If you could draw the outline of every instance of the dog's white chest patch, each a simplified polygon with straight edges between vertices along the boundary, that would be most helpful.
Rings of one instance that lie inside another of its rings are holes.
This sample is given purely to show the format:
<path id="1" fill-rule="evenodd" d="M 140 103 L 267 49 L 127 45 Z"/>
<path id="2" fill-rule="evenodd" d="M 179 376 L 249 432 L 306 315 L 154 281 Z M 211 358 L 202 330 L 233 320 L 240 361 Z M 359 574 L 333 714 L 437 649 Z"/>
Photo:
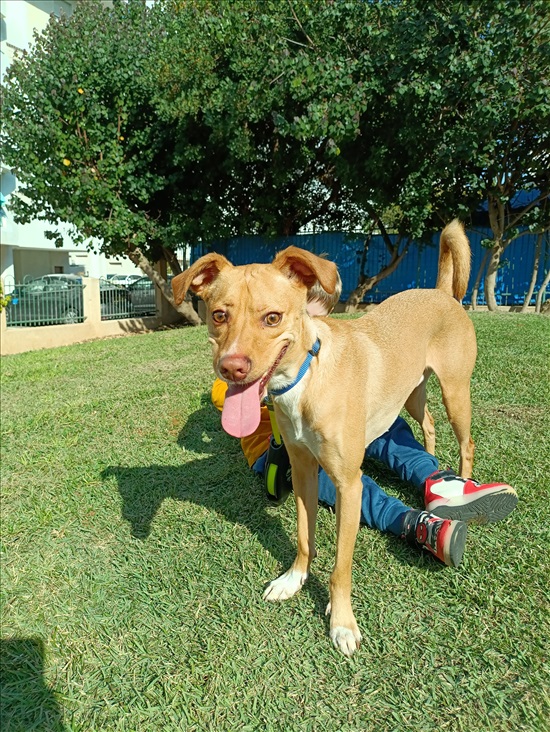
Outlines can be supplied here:
<path id="1" fill-rule="evenodd" d="M 300 401 L 306 385 L 307 376 L 302 381 L 286 393 L 277 398 L 277 405 L 287 418 L 288 422 L 286 425 L 286 440 L 292 442 L 306 445 L 313 454 L 318 457 L 321 440 L 320 436 L 314 431 L 309 426 L 303 418 L 300 406 Z"/>

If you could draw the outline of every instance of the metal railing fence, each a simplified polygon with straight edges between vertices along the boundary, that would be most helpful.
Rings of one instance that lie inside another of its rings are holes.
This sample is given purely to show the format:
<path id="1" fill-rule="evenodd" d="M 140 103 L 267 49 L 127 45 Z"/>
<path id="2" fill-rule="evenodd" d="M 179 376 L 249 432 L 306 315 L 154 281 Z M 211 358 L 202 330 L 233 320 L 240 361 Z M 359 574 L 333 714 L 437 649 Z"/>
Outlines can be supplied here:
<path id="1" fill-rule="evenodd" d="M 60 280 L 51 282 L 45 278 L 24 284 L 15 284 L 9 295 L 9 302 L 6 307 L 6 320 L 8 327 L 35 326 L 77 323 L 84 322 L 83 301 L 84 284 L 76 278 L 75 281 Z"/>
<path id="2" fill-rule="evenodd" d="M 101 320 L 115 320 L 135 317 L 136 311 L 129 292 L 125 286 L 113 284 L 107 279 L 99 279 Z"/>
<path id="3" fill-rule="evenodd" d="M 84 302 L 84 291 L 85 285 L 79 277 L 70 275 L 47 275 L 22 283 L 10 283 L 4 293 L 10 297 L 6 307 L 6 323 L 8 327 L 26 327 L 81 323 L 85 321 Z M 124 286 L 112 284 L 107 280 L 100 279 L 99 284 L 100 315 L 102 321 L 132 318 L 141 315 L 144 308 L 141 302 L 134 304 L 131 292 Z"/>

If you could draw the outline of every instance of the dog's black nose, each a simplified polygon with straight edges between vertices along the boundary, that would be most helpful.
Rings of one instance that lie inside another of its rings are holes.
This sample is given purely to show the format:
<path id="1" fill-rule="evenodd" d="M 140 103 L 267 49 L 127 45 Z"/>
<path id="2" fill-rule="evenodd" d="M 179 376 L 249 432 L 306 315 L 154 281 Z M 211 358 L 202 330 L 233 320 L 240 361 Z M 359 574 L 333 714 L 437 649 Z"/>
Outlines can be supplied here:
<path id="1" fill-rule="evenodd" d="M 247 377 L 251 368 L 251 362 L 249 358 L 243 355 L 230 355 L 221 359 L 219 366 L 219 370 L 224 379 L 234 382 L 243 382 Z"/>

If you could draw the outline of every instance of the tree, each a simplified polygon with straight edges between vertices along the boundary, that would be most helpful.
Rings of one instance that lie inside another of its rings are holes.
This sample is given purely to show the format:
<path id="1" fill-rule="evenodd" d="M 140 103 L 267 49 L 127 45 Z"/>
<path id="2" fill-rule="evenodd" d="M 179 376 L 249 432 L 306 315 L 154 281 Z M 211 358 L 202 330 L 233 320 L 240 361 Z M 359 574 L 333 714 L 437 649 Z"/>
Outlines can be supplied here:
<path id="1" fill-rule="evenodd" d="M 550 282 L 550 268 L 545 276 L 538 293 L 537 294 L 536 301 L 535 312 L 538 313 L 542 312 L 542 306 L 543 308 L 542 299 L 546 288 Z"/>
<path id="2" fill-rule="evenodd" d="M 338 228 L 362 224 L 368 217 L 335 174 L 336 131 L 348 128 L 366 104 L 370 87 L 360 83 L 353 94 L 346 70 L 348 51 L 346 41 L 333 45 L 330 32 L 337 27 L 341 39 L 346 16 L 337 5 L 322 3 L 318 14 L 304 0 L 293 0 L 287 11 L 278 0 L 193 0 L 183 3 L 171 0 L 147 10 L 141 1 L 117 2 L 113 11 L 92 2 L 79 5 L 70 20 L 52 21 L 43 37 L 37 38 L 34 49 L 10 69 L 5 103 L 8 113 L 4 132 L 6 158 L 16 168 L 28 198 L 15 204 L 19 221 L 36 217 L 73 223 L 77 238 L 98 237 L 104 253 L 125 253 L 153 276 L 148 262 L 164 257 L 177 272 L 172 249 L 177 241 L 209 240 L 246 233 L 292 235 L 308 224 Z M 312 96 L 319 85 L 326 86 L 320 107 Z M 316 124 L 304 125 L 309 109 Z M 314 43 L 303 25 L 311 24 Z"/>
<path id="3" fill-rule="evenodd" d="M 537 237 L 537 241 L 534 255 L 532 273 L 527 293 L 525 295 L 523 304 L 520 312 L 527 312 L 536 284 L 538 276 L 540 259 L 544 237 L 546 233 L 540 232 Z"/>
<path id="4" fill-rule="evenodd" d="M 161 124 L 150 102 L 152 77 L 145 72 L 160 30 L 142 0 L 117 1 L 112 9 L 95 0 L 78 4 L 72 17 L 51 18 L 43 35 L 36 35 L 32 49 L 16 58 L 7 70 L 4 98 L 2 137 L 3 157 L 16 173 L 21 185 L 21 195 L 13 197 L 11 204 L 16 220 L 24 223 L 36 218 L 54 225 L 64 222 L 70 223 L 75 241 L 84 242 L 93 237 L 101 251 L 109 255 L 124 254 L 145 271 L 161 288 L 165 296 L 173 303 L 172 291 L 153 267 L 154 262 L 167 259 L 177 274 L 179 267 L 174 252 L 178 233 L 174 223 L 174 196 L 177 189 L 177 171 L 170 163 L 174 144 L 169 130 Z M 199 319 L 189 302 L 177 308 L 189 322 L 200 323 Z M 47 232 L 51 239 L 60 244 L 60 235 L 55 229 Z"/>
<path id="5" fill-rule="evenodd" d="M 3 286 L 1 282 L 0 283 L 0 314 L 4 308 L 8 305 L 11 299 L 9 295 L 5 296 L 3 290 Z"/>
<path id="6" fill-rule="evenodd" d="M 440 214 L 450 213 L 453 206 L 471 217 L 485 200 L 493 239 L 486 242 L 489 249 L 484 289 L 490 310 L 497 308 L 494 290 L 503 252 L 523 231 L 544 232 L 550 227 L 550 207 L 543 205 L 550 193 L 550 103 L 548 97 L 548 82 L 550 66 L 550 17 L 546 0 L 529 2 L 490 0 L 467 2 L 417 2 L 400 2 L 400 16 L 396 22 L 397 54 L 400 62 L 394 70 L 399 99 L 396 108 L 400 110 L 406 138 L 416 151 L 417 164 L 413 166 L 417 180 L 433 187 L 433 204 Z M 519 193 L 527 193 L 530 199 L 518 205 Z"/>
<path id="7" fill-rule="evenodd" d="M 490 309 L 495 310 L 497 305 L 494 293 L 497 273 L 505 249 L 526 230 L 541 233 L 550 227 L 550 207 L 544 205 L 550 194 L 550 151 L 548 131 L 550 127 L 550 102 L 548 98 L 548 74 L 550 70 L 550 18 L 546 1 L 530 3 L 482 3 L 474 16 L 478 31 L 473 36 L 478 57 L 473 71 L 477 80 L 476 96 L 482 98 L 481 110 L 475 111 L 471 94 L 464 124 L 472 123 L 475 115 L 478 135 L 477 145 L 471 134 L 468 139 L 469 148 L 476 151 L 477 170 L 473 170 L 471 184 L 483 192 L 488 208 L 489 220 L 493 235 L 485 281 L 485 294 Z M 462 63 L 464 75 L 472 72 L 467 61 Z M 518 201 L 522 192 L 530 195 L 525 201 Z"/>
<path id="8" fill-rule="evenodd" d="M 380 273 L 367 273 L 354 295 L 355 300 L 401 262 L 409 242 L 422 243 L 445 222 L 458 215 L 467 220 L 486 200 L 494 232 L 485 292 L 494 308 L 494 281 L 503 251 L 524 228 L 544 232 L 550 207 L 539 205 L 548 195 L 548 22 L 545 0 L 534 0 L 526 5 L 515 0 L 381 0 L 377 2 L 284 0 L 160 0 L 150 9 L 140 0 L 117 1 L 112 11 L 93 2 L 80 4 L 70 21 L 53 22 L 30 54 L 12 66 L 6 94 L 6 156 L 19 170 L 31 203 L 20 205 L 20 215 L 72 222 L 82 237 L 98 236 L 106 253 L 125 252 L 143 265 L 164 258 L 178 271 L 173 252 L 177 242 L 211 241 L 241 234 L 290 235 L 308 227 L 390 231 L 390 221 L 398 241 L 386 237 L 390 260 Z M 513 205 L 520 190 L 534 197 L 522 208 Z"/>
<path id="9" fill-rule="evenodd" d="M 546 0 L 535 0 L 527 4 L 515 1 L 487 0 L 462 1 L 402 0 L 398 2 L 339 4 L 330 18 L 335 21 L 327 33 L 337 42 L 322 50 L 332 59 L 342 37 L 347 48 L 336 65 L 338 81 L 332 79 L 330 101 L 326 100 L 327 81 L 322 74 L 311 74 L 314 83 L 309 84 L 310 98 L 305 115 L 288 122 L 295 134 L 318 136 L 329 133 L 332 144 L 325 149 L 335 155 L 335 175 L 344 189 L 353 191 L 361 208 L 374 210 L 376 220 L 396 207 L 404 214 L 397 233 L 423 241 L 428 232 L 457 215 L 468 222 L 485 201 L 492 231 L 485 288 L 490 309 L 496 309 L 495 283 L 503 252 L 523 231 L 542 232 L 549 228 L 549 207 L 543 205 L 549 194 L 550 154 L 547 131 L 550 127 L 550 104 L 548 100 L 550 17 Z M 344 92 L 346 81 L 351 89 L 363 88 L 366 79 L 368 91 L 363 104 L 354 109 Z M 516 205 L 520 192 L 531 196 L 526 205 Z M 375 6 L 379 22 L 369 22 L 367 14 Z M 301 52 L 317 63 L 311 48 Z M 396 250 L 391 250 L 390 267 L 396 258 Z M 377 281 L 375 275 L 363 284 Z M 306 25 L 308 36 L 316 38 Z M 337 17 L 340 9 L 346 20 Z"/>
<path id="10" fill-rule="evenodd" d="M 158 106 L 168 121 L 177 126 L 179 140 L 188 140 L 191 130 L 221 165 L 212 167 L 201 153 L 182 146 L 180 164 L 188 168 L 190 180 L 208 181 L 209 211 L 192 210 L 201 234 L 225 226 L 228 236 L 243 233 L 290 235 L 305 227 L 371 230 L 373 222 L 384 231 L 385 210 L 393 204 L 403 176 L 401 167 L 388 165 L 387 155 L 381 154 L 373 129 L 383 129 L 387 121 L 382 114 L 370 114 L 382 107 L 387 89 L 385 76 L 373 72 L 382 62 L 391 30 L 392 4 L 309 2 L 301 0 L 239 0 L 230 3 L 217 0 L 196 0 L 183 3 L 167 0 L 163 6 L 166 34 L 159 62 Z M 397 244 L 385 236 L 391 259 L 387 266 L 372 277 L 363 278 L 352 297 L 359 301 L 368 289 L 395 269 L 407 251 L 413 226 L 411 215 L 400 215 Z M 414 234 L 425 233 L 423 226 L 414 221 Z M 384 189 L 378 182 L 391 167 Z"/>
<path id="11" fill-rule="evenodd" d="M 375 210 L 371 208 L 372 221 L 370 230 L 366 234 L 360 261 L 358 286 L 349 294 L 345 308 L 346 312 L 355 312 L 367 293 L 381 281 L 395 271 L 408 252 L 412 240 L 401 232 L 392 239 L 382 218 L 378 216 Z M 376 274 L 366 274 L 365 269 L 369 247 L 371 243 L 375 228 L 379 230 L 386 248 L 389 255 L 389 260 Z M 393 229 L 399 231 L 399 225 L 388 211 L 384 211 L 384 218 L 388 221 L 394 223 Z"/>
<path id="12" fill-rule="evenodd" d="M 191 0 L 184 2 L 167 0 L 156 9 L 163 19 L 165 34 L 159 55 L 156 103 L 166 123 L 173 126 L 181 143 L 177 151 L 179 165 L 185 170 L 189 185 L 199 183 L 201 197 L 191 208 L 197 235 L 204 239 L 242 234 L 292 235 L 309 224 L 338 227 L 356 214 L 349 195 L 334 175 L 334 162 L 327 150 L 333 143 L 328 134 L 296 134 L 287 123 L 303 114 L 309 100 L 297 91 L 315 71 L 302 51 L 312 43 L 305 26 L 316 18 L 316 27 L 322 28 L 332 5 L 323 2 L 314 8 L 302 0 L 285 3 L 278 0 Z M 189 199 L 189 190 L 181 189 L 182 202 Z M 315 58 L 325 51 L 324 47 L 315 52 Z"/>

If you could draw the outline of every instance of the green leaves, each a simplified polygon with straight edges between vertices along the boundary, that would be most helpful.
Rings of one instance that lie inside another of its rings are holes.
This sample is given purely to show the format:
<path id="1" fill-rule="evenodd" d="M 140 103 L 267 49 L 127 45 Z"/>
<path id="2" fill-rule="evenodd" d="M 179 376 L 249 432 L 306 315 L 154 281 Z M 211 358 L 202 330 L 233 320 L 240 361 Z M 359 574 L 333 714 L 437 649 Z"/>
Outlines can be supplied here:
<path id="1" fill-rule="evenodd" d="M 509 207 L 517 191 L 529 188 L 548 192 L 550 110 L 548 100 L 549 33 L 545 0 L 535 0 L 519 11 L 516 3 L 426 3 L 422 0 L 366 2 L 251 0 L 163 0 L 148 8 L 141 0 L 117 1 L 113 8 L 94 0 L 78 4 L 71 19 L 52 20 L 45 34 L 7 72 L 2 138 L 5 162 L 16 168 L 28 199 L 12 206 L 21 220 L 69 221 L 83 239 L 95 235 L 106 253 L 122 253 L 138 244 L 154 259 L 162 246 L 246 234 L 292 234 L 304 227 L 356 228 L 390 210 L 392 224 L 404 235 L 422 236 L 445 219 L 474 212 L 489 196 Z M 525 213 L 529 226 L 548 225 L 538 206 Z"/>
<path id="2" fill-rule="evenodd" d="M 147 79 L 139 70 L 148 62 L 152 27 L 148 24 L 149 17 L 138 0 L 118 4 L 111 10 L 102 3 L 92 1 L 78 5 L 72 18 L 52 19 L 43 35 L 38 37 L 30 53 L 15 61 L 8 70 L 5 97 L 6 114 L 2 132 L 5 161 L 15 168 L 29 203 L 18 201 L 15 209 L 20 221 L 37 217 L 55 223 L 65 220 L 74 226 L 80 240 L 93 236 L 99 238 L 106 253 L 124 253 L 137 240 L 145 242 L 158 237 L 158 222 L 166 212 L 151 203 L 152 194 L 164 186 L 164 177 L 155 170 L 154 159 L 158 148 L 159 126 L 149 102 L 151 94 Z"/>

